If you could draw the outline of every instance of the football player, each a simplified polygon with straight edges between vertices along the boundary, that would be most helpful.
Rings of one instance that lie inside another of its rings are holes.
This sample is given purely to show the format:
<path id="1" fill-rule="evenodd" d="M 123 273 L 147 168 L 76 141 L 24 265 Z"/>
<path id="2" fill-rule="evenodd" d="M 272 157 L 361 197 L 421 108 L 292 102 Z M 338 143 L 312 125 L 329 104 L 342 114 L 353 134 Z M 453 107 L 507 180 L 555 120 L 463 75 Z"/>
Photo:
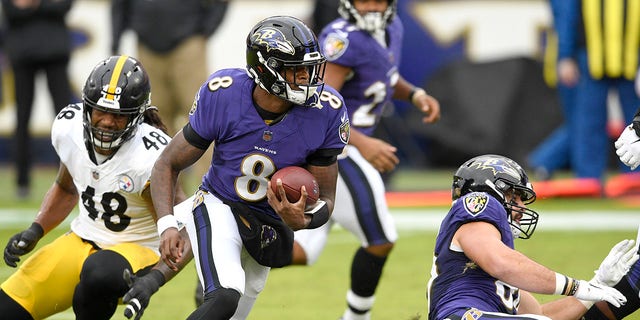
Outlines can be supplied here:
<path id="1" fill-rule="evenodd" d="M 321 228 L 296 232 L 293 263 L 312 265 L 323 251 L 332 224 L 337 223 L 357 237 L 361 243 L 352 260 L 350 288 L 346 294 L 347 307 L 341 318 L 345 320 L 370 318 L 376 291 L 386 260 L 397 239 L 397 232 L 385 199 L 385 186 L 380 173 L 391 172 L 399 162 L 395 146 L 372 136 L 386 105 L 392 104 L 392 98 L 409 101 L 426 115 L 423 120 L 427 124 L 437 121 L 440 116 L 439 102 L 422 89 L 409 84 L 399 73 L 398 67 L 402 48 L 403 26 L 396 14 L 397 0 L 340 0 L 339 11 L 341 17 L 326 26 L 319 37 L 323 52 L 328 60 L 325 76 L 325 82 L 339 91 L 344 97 L 351 121 L 352 134 L 344 155 L 339 158 L 339 177 L 336 195 L 336 206 L 330 222 Z"/>
<path id="2" fill-rule="evenodd" d="M 430 320 L 455 319 L 579 319 L 595 301 L 605 301 L 619 308 L 628 300 L 619 291 L 608 286 L 611 282 L 618 282 L 623 275 L 619 270 L 626 270 L 638 260 L 637 249 L 633 240 L 624 240 L 616 245 L 602 263 L 591 281 L 573 279 L 537 263 L 514 249 L 514 238 L 528 239 L 532 236 L 538 221 L 538 213 L 526 207 L 535 201 L 536 195 L 524 170 L 514 160 L 498 155 L 482 155 L 469 160 L 459 167 L 453 176 L 452 195 L 453 203 L 449 212 L 442 221 L 436 240 L 430 279 L 427 291 Z M 569 297 L 540 305 L 531 293 L 565 295 Z"/>
<path id="3" fill-rule="evenodd" d="M 584 319 L 593 320 L 611 320 L 622 319 L 640 309 L 640 262 L 637 262 L 624 277 L 621 281 L 617 282 L 614 287 L 619 290 L 627 297 L 628 301 L 625 305 L 620 308 L 616 308 L 610 304 L 602 302 L 598 303 L 587 312 Z M 622 162 L 634 171 L 640 164 L 640 107 L 636 113 L 632 122 L 623 131 L 615 143 L 616 152 Z M 640 68 L 636 74 L 635 85 L 636 92 L 640 97 Z M 639 229 L 638 240 L 640 242 L 640 231 Z"/>
<path id="4" fill-rule="evenodd" d="M 629 267 L 624 267 L 620 266 L 608 268 L 609 272 L 613 274 L 612 279 L 605 283 L 620 291 L 627 299 L 627 303 L 619 307 L 617 307 L 605 301 L 598 302 L 587 311 L 583 318 L 585 320 L 618 320 L 623 319 L 640 309 L 640 260 Z M 640 243 L 640 230 L 639 228 L 636 243 Z M 601 267 L 598 271 L 599 272 L 605 268 Z"/>
<path id="5" fill-rule="evenodd" d="M 170 140 L 156 108 L 150 106 L 150 85 L 147 74 L 140 62 L 130 56 L 112 56 L 97 64 L 88 77 L 83 89 L 83 103 L 66 106 L 54 119 L 51 134 L 52 143 L 60 159 L 60 165 L 56 180 L 45 195 L 39 211 L 30 227 L 10 238 L 4 250 L 4 262 L 11 267 L 16 267 L 22 256 L 33 250 L 40 239 L 57 226 L 69 215 L 77 204 L 80 213 L 71 221 L 71 230 L 33 253 L 0 287 L 0 313 L 4 319 L 42 319 L 72 307 L 77 319 L 110 319 L 121 297 L 127 292 L 128 286 L 123 277 L 123 270 L 143 273 L 159 260 L 159 240 L 149 188 L 149 180 L 153 163 Z M 185 196 L 179 190 L 176 199 L 181 200 Z"/>
<path id="6" fill-rule="evenodd" d="M 633 119 L 632 123 L 625 128 L 615 143 L 616 152 L 622 162 L 633 170 L 635 170 L 640 164 L 640 107 L 639 107 Z M 635 81 L 635 90 L 637 95 L 640 96 L 640 69 L 639 67 Z"/>
<path id="7" fill-rule="evenodd" d="M 214 145 L 211 165 L 195 195 L 192 214 L 186 225 L 196 259 L 196 268 L 204 289 L 204 302 L 190 315 L 188 319 L 245 319 L 265 284 L 270 268 L 289 264 L 292 256 L 293 230 L 318 227 L 327 222 L 333 209 L 337 176 L 337 158 L 349 140 L 349 120 L 341 94 L 323 83 L 325 61 L 313 32 L 300 20 L 289 16 L 274 16 L 258 22 L 247 35 L 246 68 L 223 69 L 213 73 L 197 92 L 188 122 L 163 151 L 153 168 L 151 180 L 166 182 L 151 185 L 151 196 L 159 217 L 158 226 L 161 237 L 161 259 L 175 272 L 181 268 L 174 264 L 184 262 L 183 247 L 184 239 L 179 235 L 172 205 L 178 174 L 201 157 L 210 145 Z M 286 166 L 303 166 L 314 175 L 319 185 L 320 194 L 316 207 L 305 208 L 307 193 L 303 187 L 301 199 L 292 203 L 287 200 L 281 180 L 269 181 L 273 173 Z M 147 292 L 148 277 L 144 276 L 134 281 L 132 291 Z M 276 182 L 281 201 L 269 186 Z"/>

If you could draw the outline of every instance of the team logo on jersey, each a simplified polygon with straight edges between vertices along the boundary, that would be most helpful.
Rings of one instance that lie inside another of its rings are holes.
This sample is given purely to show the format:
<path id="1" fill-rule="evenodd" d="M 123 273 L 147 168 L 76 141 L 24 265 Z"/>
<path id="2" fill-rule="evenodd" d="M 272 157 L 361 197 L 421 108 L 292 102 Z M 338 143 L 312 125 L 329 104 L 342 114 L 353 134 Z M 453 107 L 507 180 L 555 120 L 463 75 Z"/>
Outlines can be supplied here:
<path id="1" fill-rule="evenodd" d="M 464 197 L 464 207 L 467 212 L 471 215 L 475 217 L 484 210 L 487 206 L 489 200 L 487 195 L 482 193 L 472 193 Z"/>
<path id="2" fill-rule="evenodd" d="M 262 139 L 267 142 L 271 141 L 273 137 L 273 132 L 269 130 L 264 130 L 263 132 Z"/>
<path id="3" fill-rule="evenodd" d="M 476 263 L 472 261 L 468 261 L 470 262 L 465 263 L 465 266 L 462 273 L 466 273 L 469 269 L 477 269 L 478 267 Z"/>
<path id="4" fill-rule="evenodd" d="M 100 176 L 99 172 L 94 170 L 95 171 L 90 172 L 92 173 L 92 178 L 95 180 L 99 180 Z"/>
<path id="5" fill-rule="evenodd" d="M 291 43 L 280 30 L 274 28 L 266 27 L 260 30 L 256 31 L 252 36 L 253 40 L 260 44 L 265 45 L 268 52 L 272 50 L 277 50 L 284 53 L 292 55 L 296 54 L 295 53 L 295 48 Z"/>
<path id="6" fill-rule="evenodd" d="M 324 44 L 324 48 L 323 54 L 324 52 L 326 58 L 331 61 L 336 59 L 343 55 L 347 48 L 349 44 L 349 40 L 347 38 L 340 35 L 336 33 L 331 33 L 326 37 Z"/>
<path id="7" fill-rule="evenodd" d="M 344 144 L 348 144 L 349 139 L 350 135 L 350 123 L 346 112 L 342 115 L 341 121 L 342 123 L 339 128 L 339 133 L 340 139 Z"/>
<path id="8" fill-rule="evenodd" d="M 483 314 L 483 312 L 475 308 L 471 308 L 462 315 L 461 319 L 466 320 L 475 320 L 480 318 Z"/>
<path id="9" fill-rule="evenodd" d="M 129 176 L 125 175 L 121 175 L 118 180 L 118 185 L 120 190 L 127 192 L 132 192 L 134 189 L 134 183 L 132 179 Z"/>

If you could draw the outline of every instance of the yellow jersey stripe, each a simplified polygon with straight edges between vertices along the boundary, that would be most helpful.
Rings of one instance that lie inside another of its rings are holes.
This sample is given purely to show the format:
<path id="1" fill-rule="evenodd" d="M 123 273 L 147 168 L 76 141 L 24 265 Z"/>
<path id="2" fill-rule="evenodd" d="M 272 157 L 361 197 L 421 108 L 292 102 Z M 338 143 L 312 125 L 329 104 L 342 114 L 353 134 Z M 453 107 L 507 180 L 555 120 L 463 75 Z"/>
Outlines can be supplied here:
<path id="1" fill-rule="evenodd" d="M 587 48 L 589 69 L 592 77 L 598 79 L 602 78 L 603 74 L 603 41 L 601 20 L 600 0 L 584 0 L 582 9 L 585 27 L 586 44 Z"/>
<path id="2" fill-rule="evenodd" d="M 622 70 L 623 22 L 624 5 L 623 0 L 604 0 L 604 37 L 605 41 L 604 52 L 606 75 L 613 78 L 621 76 Z"/>
<path id="3" fill-rule="evenodd" d="M 636 69 L 638 62 L 638 49 L 640 46 L 640 0 L 628 0 L 627 5 L 626 30 L 624 42 L 625 42 L 624 59 L 624 77 L 630 80 L 635 79 Z"/>
<path id="4" fill-rule="evenodd" d="M 590 75 L 595 79 L 600 79 L 605 76 L 613 78 L 625 77 L 626 79 L 633 80 L 639 64 L 638 52 L 640 45 L 640 0 L 582 0 L 582 13 L 585 31 L 585 38 L 588 57 L 588 64 Z"/>
<path id="5" fill-rule="evenodd" d="M 557 35 L 554 30 L 551 29 L 547 31 L 546 46 L 544 54 L 543 65 L 543 73 L 544 79 L 547 85 L 551 87 L 557 87 L 557 71 L 558 49 L 558 39 Z"/>

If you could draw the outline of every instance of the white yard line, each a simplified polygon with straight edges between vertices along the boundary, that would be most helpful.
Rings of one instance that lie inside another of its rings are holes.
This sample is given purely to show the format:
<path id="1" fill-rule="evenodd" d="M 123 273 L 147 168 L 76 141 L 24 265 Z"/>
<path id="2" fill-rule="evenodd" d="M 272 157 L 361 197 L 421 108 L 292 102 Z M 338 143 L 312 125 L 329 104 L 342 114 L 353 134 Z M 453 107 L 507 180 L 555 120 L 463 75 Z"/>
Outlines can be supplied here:
<path id="1" fill-rule="evenodd" d="M 537 230 L 637 230 L 640 223 L 640 210 L 637 212 L 621 211 L 573 211 L 569 212 L 551 211 L 540 212 L 540 218 Z M 419 210 L 391 209 L 399 230 L 438 230 L 442 217 L 446 214 L 446 210 L 440 209 L 425 209 Z M 0 228 L 12 228 L 26 226 L 32 221 L 35 215 L 34 210 L 14 209 L 0 209 Z M 69 225 L 69 218 L 63 224 Z M 72 213 L 70 217 L 75 217 L 76 213 Z"/>
<path id="2" fill-rule="evenodd" d="M 575 211 L 570 212 L 548 211 L 540 214 L 537 230 L 637 230 L 640 223 L 640 209 L 637 213 L 633 212 L 601 211 Z M 398 229 L 403 230 L 437 230 L 443 217 L 447 212 L 443 210 L 426 209 L 424 210 L 392 210 Z"/>

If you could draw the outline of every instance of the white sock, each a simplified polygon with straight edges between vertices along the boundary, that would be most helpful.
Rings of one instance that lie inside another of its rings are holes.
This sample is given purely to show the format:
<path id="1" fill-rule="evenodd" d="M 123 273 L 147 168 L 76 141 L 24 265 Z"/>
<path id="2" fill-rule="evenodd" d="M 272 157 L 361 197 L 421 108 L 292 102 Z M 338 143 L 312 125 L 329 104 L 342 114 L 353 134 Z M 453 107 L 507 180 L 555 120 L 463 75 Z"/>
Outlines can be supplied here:
<path id="1" fill-rule="evenodd" d="M 370 320 L 371 316 L 370 310 L 373 306 L 375 300 L 375 296 L 367 297 L 362 297 L 357 295 L 350 290 L 348 290 L 346 299 L 349 305 L 358 310 L 366 310 L 365 314 L 358 314 L 354 312 L 349 308 L 346 309 L 342 317 L 342 320 Z"/>

